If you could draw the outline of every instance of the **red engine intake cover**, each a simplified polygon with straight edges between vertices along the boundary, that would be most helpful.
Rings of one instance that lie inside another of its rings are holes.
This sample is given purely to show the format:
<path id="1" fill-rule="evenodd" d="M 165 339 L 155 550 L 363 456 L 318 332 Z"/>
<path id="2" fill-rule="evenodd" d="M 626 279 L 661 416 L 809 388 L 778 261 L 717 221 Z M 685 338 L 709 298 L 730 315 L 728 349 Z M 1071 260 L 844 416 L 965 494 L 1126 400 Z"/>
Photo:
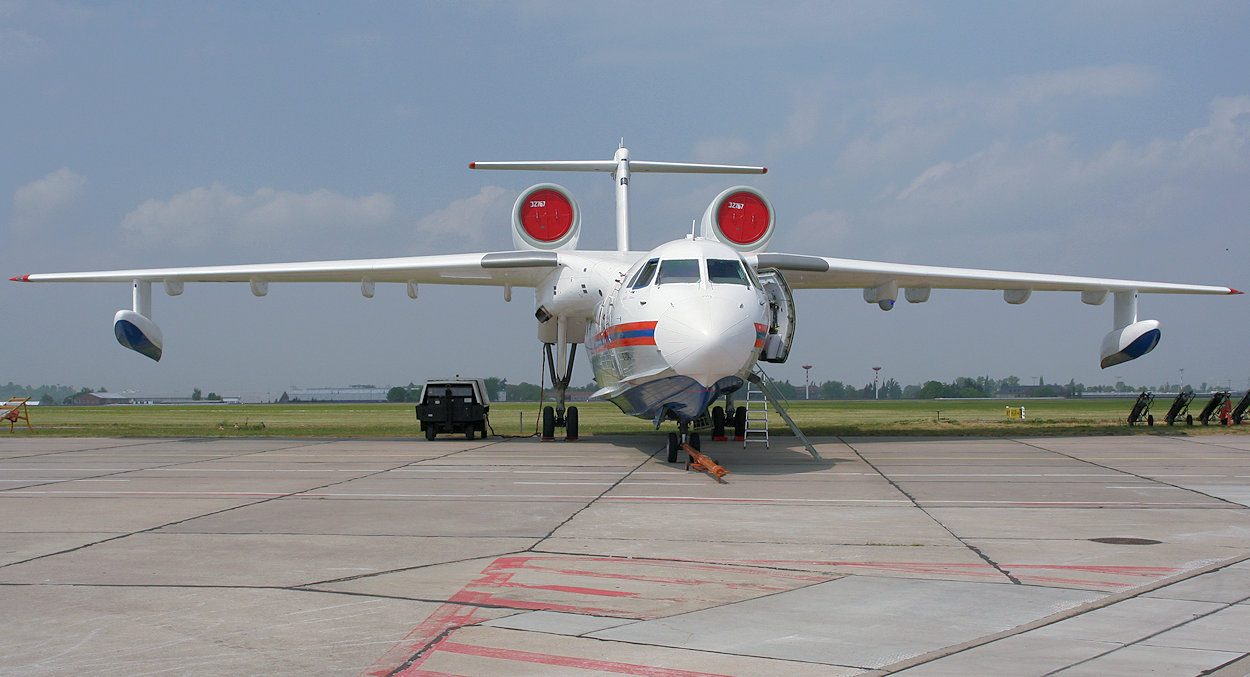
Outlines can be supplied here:
<path id="1" fill-rule="evenodd" d="M 735 244 L 746 245 L 755 243 L 768 232 L 771 220 L 769 209 L 760 196 L 750 192 L 740 191 L 730 195 L 721 201 L 716 213 L 716 226 L 724 237 Z"/>
<path id="2" fill-rule="evenodd" d="M 574 218 L 574 209 L 568 198 L 563 194 L 555 190 L 544 188 L 525 195 L 517 213 L 521 224 L 527 235 L 540 242 L 547 243 L 555 242 L 566 236 L 572 227 Z"/>

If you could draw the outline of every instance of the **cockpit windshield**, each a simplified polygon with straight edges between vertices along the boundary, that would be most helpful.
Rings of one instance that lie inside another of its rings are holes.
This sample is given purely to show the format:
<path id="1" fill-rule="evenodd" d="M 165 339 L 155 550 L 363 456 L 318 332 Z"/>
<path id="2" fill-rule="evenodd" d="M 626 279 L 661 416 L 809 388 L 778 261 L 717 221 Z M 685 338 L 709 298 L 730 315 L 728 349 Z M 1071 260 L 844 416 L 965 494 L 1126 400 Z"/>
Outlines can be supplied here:
<path id="1" fill-rule="evenodd" d="M 658 259 L 649 259 L 646 263 L 639 271 L 631 281 L 630 286 L 631 289 L 639 289 L 645 287 L 650 283 L 651 279 L 654 274 L 658 264 Z"/>
<path id="2" fill-rule="evenodd" d="M 723 283 L 749 285 L 748 279 L 740 261 L 727 259 L 707 259 L 707 267 L 710 283 Z"/>
<path id="3" fill-rule="evenodd" d="M 700 268 L 698 259 L 668 259 L 661 262 L 656 283 L 661 285 L 671 283 L 698 283 L 700 279 Z"/>

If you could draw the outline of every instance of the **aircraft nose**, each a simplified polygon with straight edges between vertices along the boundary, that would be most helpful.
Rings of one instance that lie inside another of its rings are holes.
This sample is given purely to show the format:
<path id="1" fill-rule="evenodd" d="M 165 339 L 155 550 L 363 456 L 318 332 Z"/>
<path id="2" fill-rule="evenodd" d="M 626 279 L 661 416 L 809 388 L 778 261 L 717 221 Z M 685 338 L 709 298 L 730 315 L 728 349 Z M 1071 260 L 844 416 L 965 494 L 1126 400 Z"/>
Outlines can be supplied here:
<path id="1" fill-rule="evenodd" d="M 699 303 L 674 306 L 662 315 L 655 329 L 656 344 L 664 358 L 678 374 L 692 377 L 704 386 L 710 386 L 723 377 L 737 374 L 747 363 L 756 349 L 757 334 L 754 321 L 748 312 L 737 303 L 721 302 L 710 303 L 701 299 Z"/>

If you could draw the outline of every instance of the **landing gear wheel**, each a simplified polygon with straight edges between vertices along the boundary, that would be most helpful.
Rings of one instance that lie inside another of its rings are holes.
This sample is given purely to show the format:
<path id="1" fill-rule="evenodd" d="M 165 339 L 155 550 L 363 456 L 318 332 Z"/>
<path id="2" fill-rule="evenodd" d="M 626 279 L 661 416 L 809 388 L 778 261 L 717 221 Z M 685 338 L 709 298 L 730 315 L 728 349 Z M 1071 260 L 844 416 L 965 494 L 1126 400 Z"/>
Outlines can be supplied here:
<path id="1" fill-rule="evenodd" d="M 725 440 L 725 427 L 726 421 L 724 408 L 720 406 L 714 406 L 711 413 L 712 425 L 712 436 L 714 440 Z"/>
<path id="2" fill-rule="evenodd" d="M 701 451 L 701 442 L 699 434 L 694 432 L 688 434 L 688 445 L 697 451 Z M 693 461 L 690 457 L 688 460 Z"/>
<path id="3" fill-rule="evenodd" d="M 576 407 L 569 407 L 566 412 L 566 441 L 576 441 L 578 438 L 578 412 Z"/>
<path id="4" fill-rule="evenodd" d="M 433 425 L 427 425 L 424 432 L 427 441 L 433 441 L 435 438 L 437 433 Z"/>
<path id="5" fill-rule="evenodd" d="M 678 434 L 675 432 L 669 432 L 667 440 L 667 463 L 676 463 L 680 446 Z"/>
<path id="6" fill-rule="evenodd" d="M 747 412 L 745 406 L 738 406 L 735 412 L 734 428 L 735 440 L 741 441 L 745 438 L 746 426 L 746 420 Z"/>
<path id="7" fill-rule="evenodd" d="M 1147 415 L 1147 422 L 1148 426 L 1153 426 L 1154 424 L 1154 418 L 1152 414 L 1148 414 L 1150 415 Z"/>
<path id="8" fill-rule="evenodd" d="M 1193 417 L 1191 414 L 1187 414 L 1186 419 L 1186 421 L 1187 425 L 1192 426 L 1193 424 Z"/>
<path id="9" fill-rule="evenodd" d="M 545 441 L 554 440 L 555 422 L 555 414 L 553 406 L 545 406 L 542 411 L 542 418 L 541 439 Z"/>

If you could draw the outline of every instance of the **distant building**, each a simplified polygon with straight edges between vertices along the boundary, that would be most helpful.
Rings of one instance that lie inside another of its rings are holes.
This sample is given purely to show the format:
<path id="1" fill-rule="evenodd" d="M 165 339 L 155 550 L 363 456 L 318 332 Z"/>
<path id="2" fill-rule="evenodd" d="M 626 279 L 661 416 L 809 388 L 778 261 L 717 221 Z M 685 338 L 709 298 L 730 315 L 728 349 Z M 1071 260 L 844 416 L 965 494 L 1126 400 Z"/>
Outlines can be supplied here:
<path id="1" fill-rule="evenodd" d="M 241 399 L 236 396 L 223 397 L 219 400 L 197 400 L 187 397 L 177 397 L 142 395 L 137 394 L 98 392 L 100 393 L 81 393 L 74 396 L 71 403 L 80 406 L 125 405 L 198 405 L 221 404 L 241 404 Z"/>
<path id="2" fill-rule="evenodd" d="M 343 403 L 362 403 L 383 402 L 387 401 L 388 388 L 380 388 L 370 385 L 355 385 L 347 387 L 339 387 L 300 389 L 292 389 L 284 392 L 277 403 L 302 402 Z"/>

